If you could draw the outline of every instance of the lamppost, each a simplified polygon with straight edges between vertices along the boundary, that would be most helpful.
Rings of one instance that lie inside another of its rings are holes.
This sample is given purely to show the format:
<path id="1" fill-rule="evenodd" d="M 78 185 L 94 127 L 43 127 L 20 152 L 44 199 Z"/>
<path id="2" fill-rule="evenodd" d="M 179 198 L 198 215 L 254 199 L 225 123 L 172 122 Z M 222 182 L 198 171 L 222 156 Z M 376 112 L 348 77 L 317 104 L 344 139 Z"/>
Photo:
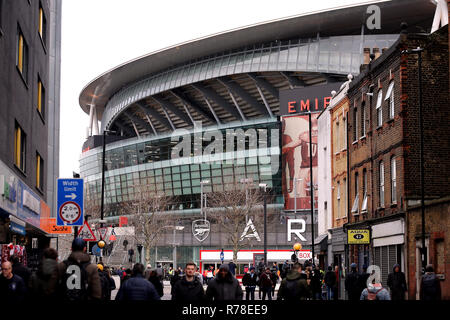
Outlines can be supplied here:
<path id="1" fill-rule="evenodd" d="M 78 226 L 75 226 L 74 229 L 74 241 L 77 237 L 78 233 Z M 73 171 L 73 178 L 80 178 L 80 174 Z"/>
<path id="2" fill-rule="evenodd" d="M 176 230 L 182 230 L 186 227 L 182 226 L 166 226 L 166 228 L 173 228 L 173 266 L 175 271 L 177 265 L 177 261 L 176 256 L 177 258 L 177 253 L 176 249 L 177 245 L 175 242 L 175 238 Z"/>
<path id="3" fill-rule="evenodd" d="M 403 50 L 402 53 L 409 54 L 418 54 L 418 80 L 419 84 L 418 88 L 419 100 L 419 124 L 420 146 L 420 173 L 421 195 L 421 205 L 422 243 L 422 247 L 421 251 L 422 257 L 422 273 L 426 272 L 425 271 L 427 258 L 427 249 L 425 245 L 425 206 L 424 201 L 425 193 L 424 166 L 424 144 L 423 125 L 423 121 L 422 88 L 422 73 L 421 69 L 422 61 L 422 53 L 424 49 L 420 47 L 415 48 L 417 49 L 407 50 Z"/>
<path id="4" fill-rule="evenodd" d="M 210 181 L 208 180 L 203 180 L 200 182 L 201 190 L 201 214 L 203 218 L 203 207 L 204 203 L 203 198 L 203 185 L 205 184 L 209 184 Z M 204 218 L 206 221 L 206 210 L 205 212 Z M 206 194 L 205 196 L 205 208 L 206 206 Z"/>
<path id="5" fill-rule="evenodd" d="M 260 182 L 259 187 L 262 189 L 264 189 L 264 261 L 266 265 L 267 266 L 268 266 L 267 255 L 267 195 L 266 191 L 267 187 L 267 184 L 261 183 Z"/>

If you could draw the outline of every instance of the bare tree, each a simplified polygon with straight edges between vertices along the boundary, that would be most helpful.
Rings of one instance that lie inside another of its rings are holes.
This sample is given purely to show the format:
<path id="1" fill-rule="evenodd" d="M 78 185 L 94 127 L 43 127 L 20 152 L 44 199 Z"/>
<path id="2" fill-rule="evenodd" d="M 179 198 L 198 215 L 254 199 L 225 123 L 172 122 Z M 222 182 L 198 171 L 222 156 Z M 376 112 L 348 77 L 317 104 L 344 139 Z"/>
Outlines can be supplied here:
<path id="1" fill-rule="evenodd" d="M 252 219 L 252 222 L 256 229 L 260 230 L 263 223 L 263 195 L 258 188 L 247 188 L 241 184 L 235 184 L 227 187 L 224 192 L 208 193 L 208 205 L 210 208 L 207 213 L 212 225 L 216 223 L 221 232 L 226 233 L 228 244 L 232 246 L 233 250 L 233 261 L 237 264 L 237 253 L 242 248 L 248 246 L 249 241 L 243 233 L 245 229 L 248 219 Z"/>
<path id="2" fill-rule="evenodd" d="M 169 214 L 168 210 L 173 199 L 164 195 L 162 192 L 158 193 L 153 191 L 149 191 L 147 185 L 140 184 L 138 185 L 134 185 L 134 194 L 130 195 L 130 201 L 123 203 L 121 209 L 129 214 L 132 214 L 129 224 L 134 227 L 135 233 L 135 239 L 137 243 L 142 242 L 145 248 L 145 263 L 150 264 L 150 255 L 151 249 L 155 248 L 160 239 L 166 231 L 165 227 L 174 223 L 175 217 L 173 214 Z"/>

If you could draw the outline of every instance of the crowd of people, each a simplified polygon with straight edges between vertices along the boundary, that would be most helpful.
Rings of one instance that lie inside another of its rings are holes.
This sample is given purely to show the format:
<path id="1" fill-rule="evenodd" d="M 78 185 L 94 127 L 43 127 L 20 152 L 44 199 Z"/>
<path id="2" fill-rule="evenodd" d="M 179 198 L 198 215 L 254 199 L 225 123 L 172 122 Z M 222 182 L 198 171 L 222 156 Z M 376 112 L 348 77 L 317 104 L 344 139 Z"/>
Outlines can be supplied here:
<path id="1" fill-rule="evenodd" d="M 172 300 L 186 302 L 205 301 L 244 300 L 243 285 L 246 300 L 254 300 L 257 287 L 260 299 L 275 299 L 276 285 L 280 283 L 276 297 L 277 300 L 297 301 L 302 300 L 334 300 L 338 299 L 339 275 L 338 267 L 329 266 L 325 272 L 307 260 L 304 264 L 297 262 L 292 264 L 287 261 L 280 267 L 274 262 L 269 268 L 262 259 L 257 265 L 250 266 L 242 278 L 242 287 L 236 276 L 236 264 L 232 261 L 223 264 L 218 268 L 208 267 L 202 275 L 194 262 L 187 263 L 183 271 L 181 268 L 165 270 L 159 265 L 154 269 L 137 262 L 132 269 L 106 267 L 103 263 L 94 264 L 90 262 L 90 257 L 86 252 L 86 242 L 78 238 L 72 242 L 72 252 L 66 261 L 58 262 L 58 255 L 56 249 L 48 248 L 43 251 L 43 258 L 38 270 L 33 273 L 21 263 L 17 256 L 13 256 L 1 265 L 0 286 L 0 300 L 8 302 L 19 302 L 29 299 L 47 301 L 53 300 L 78 301 L 110 301 L 112 291 L 116 289 L 116 283 L 112 276 L 116 274 L 120 279 L 120 286 L 115 297 L 115 301 L 149 301 L 160 300 L 164 294 L 163 280 L 170 279 Z M 387 288 L 383 287 L 379 278 L 368 273 L 365 265 L 359 273 L 356 264 L 352 263 L 343 283 L 349 300 L 404 300 L 407 292 L 406 277 L 400 269 L 400 265 L 396 264 L 387 279 Z M 430 264 L 421 279 L 420 300 L 440 300 L 441 294 L 439 280 L 434 273 L 433 268 Z"/>

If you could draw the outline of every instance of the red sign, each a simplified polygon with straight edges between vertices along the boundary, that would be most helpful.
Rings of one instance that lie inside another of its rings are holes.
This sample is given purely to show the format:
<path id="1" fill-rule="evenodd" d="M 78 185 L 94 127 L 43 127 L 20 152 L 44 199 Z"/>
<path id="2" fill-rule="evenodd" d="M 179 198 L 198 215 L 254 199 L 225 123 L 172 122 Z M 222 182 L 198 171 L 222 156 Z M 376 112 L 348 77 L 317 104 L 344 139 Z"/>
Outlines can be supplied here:
<path id="1" fill-rule="evenodd" d="M 83 225 L 80 229 L 77 235 L 79 237 L 86 241 L 98 241 L 86 220 Z"/>
<path id="2" fill-rule="evenodd" d="M 128 218 L 123 216 L 119 217 L 119 227 L 121 227 L 127 225 L 128 225 Z"/>

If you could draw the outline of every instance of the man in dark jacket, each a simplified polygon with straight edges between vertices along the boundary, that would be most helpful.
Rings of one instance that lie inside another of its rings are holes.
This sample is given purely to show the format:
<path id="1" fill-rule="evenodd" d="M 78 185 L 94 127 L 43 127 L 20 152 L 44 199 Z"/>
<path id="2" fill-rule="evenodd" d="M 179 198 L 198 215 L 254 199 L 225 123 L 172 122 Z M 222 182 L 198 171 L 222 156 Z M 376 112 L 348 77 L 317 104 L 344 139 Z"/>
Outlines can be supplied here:
<path id="1" fill-rule="evenodd" d="M 176 282 L 180 280 L 181 278 L 179 270 L 175 270 L 173 275 L 170 281 L 171 287 L 171 295 L 173 295 L 173 292 Z"/>
<path id="2" fill-rule="evenodd" d="M 281 273 L 280 274 L 282 279 L 284 279 L 289 271 L 290 267 L 289 262 L 288 264 L 288 260 L 286 260 L 283 265 L 281 271 Z"/>
<path id="3" fill-rule="evenodd" d="M 345 281 L 345 290 L 347 291 L 348 295 L 348 299 L 351 301 L 356 301 L 360 300 L 361 292 L 359 292 L 358 280 L 359 276 L 357 272 L 357 267 L 356 263 L 352 263 L 351 266 L 351 272 L 347 274 Z"/>
<path id="4" fill-rule="evenodd" d="M 327 288 L 327 299 L 329 300 L 333 300 L 335 285 L 336 287 L 336 275 L 331 266 L 329 266 L 324 278 L 325 284 Z"/>
<path id="5" fill-rule="evenodd" d="M 310 285 L 312 293 L 312 298 L 316 300 L 321 300 L 322 286 L 322 274 L 321 274 L 319 266 L 317 264 L 312 271 L 313 273 Z"/>
<path id="6" fill-rule="evenodd" d="M 68 259 L 58 265 L 58 273 L 62 280 L 60 284 L 62 292 L 61 298 L 68 298 L 66 294 L 69 290 L 67 281 L 63 281 L 69 276 L 72 276 L 73 272 L 72 270 L 68 270 L 68 266 L 75 265 L 85 270 L 87 275 L 87 296 L 82 298 L 89 300 L 100 300 L 102 295 L 100 278 L 97 269 L 97 265 L 90 263 L 90 256 L 86 252 L 87 248 L 84 240 L 80 238 L 75 238 L 72 243 L 72 252 Z"/>
<path id="7" fill-rule="evenodd" d="M 255 272 L 255 267 L 251 266 L 253 267 L 250 267 L 250 272 L 246 273 L 242 279 L 242 283 L 245 287 L 246 293 L 246 300 L 255 300 L 255 295 L 254 295 L 257 283 L 257 276 Z"/>
<path id="8" fill-rule="evenodd" d="M 192 262 L 186 263 L 185 271 L 185 275 L 175 283 L 172 294 L 172 300 L 176 301 L 189 302 L 198 302 L 204 300 L 204 291 L 203 286 L 198 277 L 195 276 L 196 264 Z"/>
<path id="9" fill-rule="evenodd" d="M 310 289 L 307 284 L 306 275 L 302 273 L 302 268 L 301 264 L 297 262 L 293 265 L 291 269 L 281 283 L 278 291 L 277 300 L 296 301 L 302 300 L 306 300 L 310 295 Z"/>
<path id="10" fill-rule="evenodd" d="M 118 301 L 150 301 L 161 300 L 154 286 L 149 281 L 144 278 L 144 266 L 140 263 L 136 263 L 133 268 L 132 277 L 125 282 L 123 284 L 120 288 L 115 300 Z"/>
<path id="11" fill-rule="evenodd" d="M 4 306 L 9 304 L 7 303 L 15 303 L 22 302 L 25 300 L 27 289 L 22 278 L 20 276 L 13 274 L 12 266 L 11 262 L 8 261 L 1 264 L 1 269 L 2 273 L 0 276 L 0 300 Z"/>
<path id="12" fill-rule="evenodd" d="M 427 265 L 426 269 L 426 273 L 422 276 L 420 288 L 420 300 L 432 301 L 433 300 L 441 300 L 441 295 L 440 280 L 436 276 L 432 265 Z"/>
<path id="13" fill-rule="evenodd" d="M 100 279 L 102 293 L 102 297 L 100 298 L 104 301 L 107 301 L 111 299 L 111 292 L 110 283 L 105 271 L 103 263 L 99 263 L 98 265 L 97 263 L 99 277 Z"/>
<path id="14" fill-rule="evenodd" d="M 31 287 L 30 286 L 31 273 L 30 269 L 26 267 L 20 262 L 20 258 L 18 256 L 14 255 L 10 258 L 12 265 L 13 270 L 12 271 L 14 275 L 20 276 L 23 280 L 27 288 Z"/>
<path id="15" fill-rule="evenodd" d="M 43 259 L 41 263 L 37 272 L 32 275 L 31 280 L 31 294 L 35 300 L 36 299 L 44 301 L 48 301 L 57 298 L 59 278 L 58 269 L 58 261 L 57 263 L 58 254 L 56 250 L 52 248 L 46 248 L 43 253 Z"/>
<path id="16" fill-rule="evenodd" d="M 273 286 L 274 288 L 273 280 L 271 275 L 271 271 L 269 267 L 267 267 L 265 271 L 260 277 L 260 285 L 262 292 L 262 300 L 265 300 L 266 295 L 268 296 L 268 300 L 272 300 Z"/>
<path id="17" fill-rule="evenodd" d="M 405 300 L 405 294 L 407 290 L 406 279 L 405 275 L 404 273 L 400 271 L 400 266 L 399 264 L 395 264 L 393 268 L 393 272 L 388 275 L 387 284 L 390 289 L 391 295 L 391 299 L 394 300 Z"/>
<path id="18" fill-rule="evenodd" d="M 208 287 L 206 291 L 206 298 L 209 300 L 219 301 L 230 300 L 243 300 L 243 292 L 238 280 L 231 275 L 228 265 L 223 264 L 220 267 L 219 271 L 216 276 L 209 282 Z"/>

